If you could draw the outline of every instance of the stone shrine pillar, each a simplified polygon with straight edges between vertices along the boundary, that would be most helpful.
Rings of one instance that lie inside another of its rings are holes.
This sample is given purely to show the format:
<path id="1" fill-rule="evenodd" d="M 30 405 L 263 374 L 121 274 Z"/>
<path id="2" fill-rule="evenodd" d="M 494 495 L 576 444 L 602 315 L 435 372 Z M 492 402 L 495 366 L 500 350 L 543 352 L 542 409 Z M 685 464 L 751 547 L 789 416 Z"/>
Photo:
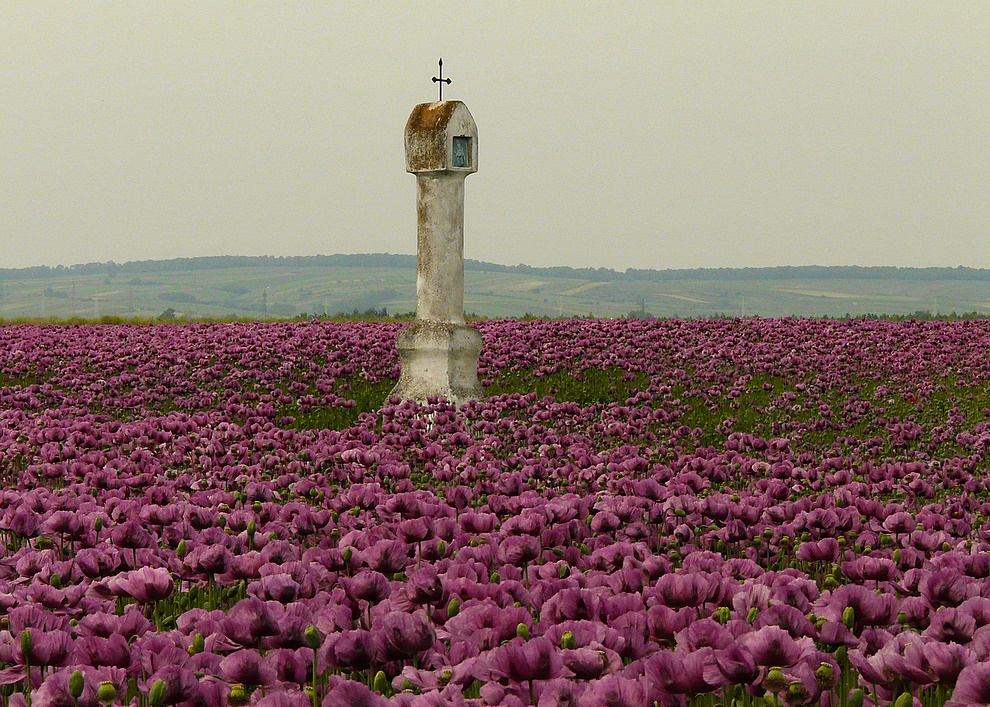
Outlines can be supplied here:
<path id="1" fill-rule="evenodd" d="M 464 184 L 466 176 L 477 171 L 478 129 L 467 107 L 461 101 L 440 101 L 416 105 L 407 121 L 404 136 L 407 171 L 416 175 L 418 228 L 416 320 L 398 334 L 397 345 L 402 369 L 400 379 L 391 395 L 423 402 L 430 396 L 440 396 L 457 405 L 472 399 L 484 399 L 485 395 L 477 378 L 477 363 L 483 345 L 480 334 L 464 322 L 464 271 L 463 254 Z"/>

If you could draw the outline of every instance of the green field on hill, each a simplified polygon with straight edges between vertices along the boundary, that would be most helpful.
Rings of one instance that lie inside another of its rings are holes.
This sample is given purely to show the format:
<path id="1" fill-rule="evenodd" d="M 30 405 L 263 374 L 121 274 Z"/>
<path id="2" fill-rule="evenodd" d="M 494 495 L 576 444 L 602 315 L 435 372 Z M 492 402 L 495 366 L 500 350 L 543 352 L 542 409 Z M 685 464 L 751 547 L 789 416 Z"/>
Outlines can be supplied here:
<path id="1" fill-rule="evenodd" d="M 390 315 L 415 311 L 415 259 L 411 256 L 332 256 L 285 259 L 220 258 L 0 271 L 0 319 L 100 319 L 105 317 L 158 318 L 166 312 L 178 319 L 210 317 L 279 318 L 386 311 Z M 803 269 L 767 269 L 740 276 L 741 271 L 675 271 L 666 279 L 638 279 L 625 273 L 561 268 L 512 268 L 469 262 L 466 269 L 465 310 L 482 317 L 573 316 L 618 317 L 641 311 L 657 317 L 760 316 L 767 317 L 795 316 L 896 315 L 967 313 L 990 314 L 990 280 L 978 275 L 968 279 L 947 273 L 930 277 L 844 277 L 833 268 L 820 269 L 828 277 L 809 277 Z"/>

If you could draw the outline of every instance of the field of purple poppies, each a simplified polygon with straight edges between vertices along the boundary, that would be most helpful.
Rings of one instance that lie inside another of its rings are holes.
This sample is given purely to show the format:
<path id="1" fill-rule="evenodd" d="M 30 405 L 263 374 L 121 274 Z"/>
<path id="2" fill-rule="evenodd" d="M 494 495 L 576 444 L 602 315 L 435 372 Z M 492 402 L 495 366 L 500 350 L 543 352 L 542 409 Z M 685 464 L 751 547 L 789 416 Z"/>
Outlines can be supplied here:
<path id="1" fill-rule="evenodd" d="M 493 321 L 476 324 L 486 342 L 479 373 L 492 397 L 455 410 L 440 400 L 425 406 L 386 398 L 400 371 L 394 345 L 398 324 L 308 323 L 0 327 L 0 696 L 4 707 L 220 706 L 457 705 L 551 706 L 746 705 L 990 705 L 990 506 L 986 456 L 990 445 L 990 321 L 752 320 Z"/>

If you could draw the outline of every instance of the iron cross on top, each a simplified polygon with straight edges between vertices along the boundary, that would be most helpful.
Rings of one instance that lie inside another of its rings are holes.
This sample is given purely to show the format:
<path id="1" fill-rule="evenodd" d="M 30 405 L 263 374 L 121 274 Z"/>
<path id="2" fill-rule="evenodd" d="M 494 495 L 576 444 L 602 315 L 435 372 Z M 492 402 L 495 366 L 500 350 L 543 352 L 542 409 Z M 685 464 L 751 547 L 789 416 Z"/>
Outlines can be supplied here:
<path id="1" fill-rule="evenodd" d="M 443 86 L 446 83 L 448 86 L 451 82 L 451 78 L 443 78 L 443 65 L 442 58 L 440 58 L 439 63 L 439 77 L 433 77 L 432 82 L 439 84 L 439 101 L 442 102 L 442 98 Z"/>

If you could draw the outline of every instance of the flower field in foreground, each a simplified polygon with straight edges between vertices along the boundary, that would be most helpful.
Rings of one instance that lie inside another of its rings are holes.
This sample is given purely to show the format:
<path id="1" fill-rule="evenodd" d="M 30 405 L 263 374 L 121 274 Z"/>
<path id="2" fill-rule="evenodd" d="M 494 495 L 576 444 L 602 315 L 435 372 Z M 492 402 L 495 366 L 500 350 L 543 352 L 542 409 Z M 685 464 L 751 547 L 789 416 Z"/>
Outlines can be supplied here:
<path id="1" fill-rule="evenodd" d="M 153 706 L 546 705 L 990 705 L 990 506 L 986 455 L 990 441 L 990 322 L 757 320 L 481 321 L 485 346 L 479 373 L 492 397 L 455 410 L 439 400 L 425 406 L 385 398 L 399 374 L 392 323 L 311 323 L 0 327 L 0 693 L 4 707 Z"/>

